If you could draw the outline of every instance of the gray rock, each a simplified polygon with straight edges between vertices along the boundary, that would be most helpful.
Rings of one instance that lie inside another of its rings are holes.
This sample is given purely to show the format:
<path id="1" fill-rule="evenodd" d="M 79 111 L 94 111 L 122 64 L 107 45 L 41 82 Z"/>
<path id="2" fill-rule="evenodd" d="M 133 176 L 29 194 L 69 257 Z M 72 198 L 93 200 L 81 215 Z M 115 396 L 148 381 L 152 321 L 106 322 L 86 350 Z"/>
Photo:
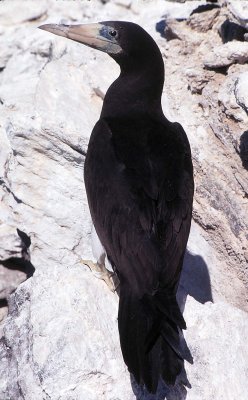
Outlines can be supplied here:
<path id="1" fill-rule="evenodd" d="M 0 48 L 0 71 L 4 70 L 5 67 L 12 54 L 12 52 L 10 48 L 5 48 L 7 47 L 2 46 L 2 48 Z"/>
<path id="2" fill-rule="evenodd" d="M 241 25 L 231 21 L 228 19 L 226 19 L 219 28 L 219 30 L 218 30 L 224 44 L 225 43 L 235 40 L 242 41 L 246 40 L 247 30 L 247 29 L 241 26 Z"/>
<path id="3" fill-rule="evenodd" d="M 212 52 L 205 58 L 204 63 L 205 67 L 210 68 L 218 68 L 227 67 L 235 63 L 245 64 L 248 60 L 248 42 L 239 42 L 235 41 L 233 42 L 229 42 L 222 45 L 214 47 Z"/>
<path id="4" fill-rule="evenodd" d="M 231 72 L 225 80 L 221 86 L 219 90 L 218 99 L 221 105 L 223 105 L 223 110 L 226 115 L 237 121 L 248 122 L 247 116 L 243 109 L 242 110 L 241 102 L 243 98 L 241 99 L 238 94 L 239 92 L 238 83 L 241 78 L 245 73 L 235 72 Z M 242 87 L 241 92 L 242 94 Z"/>
<path id="5" fill-rule="evenodd" d="M 245 72 L 239 76 L 235 83 L 235 91 L 234 91 L 237 103 L 244 109 L 247 114 L 248 114 L 248 73 L 246 72 Z"/>
<path id="6" fill-rule="evenodd" d="M 203 89 L 211 79 L 213 77 L 214 73 L 215 72 L 199 69 L 194 68 L 190 68 L 185 71 L 188 79 L 189 88 L 192 94 L 201 94 Z"/>
<path id="7" fill-rule="evenodd" d="M 193 13 L 188 20 L 188 23 L 191 28 L 200 32 L 206 32 L 211 29 L 212 29 L 215 22 L 220 12 L 220 8 L 214 8 L 214 9 L 200 13 Z"/>
<path id="8" fill-rule="evenodd" d="M 248 28 L 248 5 L 246 0 L 235 1 L 229 0 L 227 1 L 227 5 L 231 12 L 234 16 L 240 23 L 242 25 L 247 28 Z"/>
<path id="9" fill-rule="evenodd" d="M 38 20 L 46 14 L 47 10 L 47 2 L 42 2 L 38 4 L 34 7 L 33 2 L 29 0 L 25 2 L 25 7 L 20 7 L 20 4 L 18 0 L 13 0 L 10 2 L 4 2 L 1 6 L 0 22 L 2 25 L 9 26 L 19 23 L 33 21 Z"/>
<path id="10" fill-rule="evenodd" d="M 0 262 L 8 259 L 9 258 L 14 257 L 21 258 L 24 250 L 25 246 L 15 227 L 9 225 L 1 224 L 0 227 Z"/>
<path id="11" fill-rule="evenodd" d="M 244 387 L 248 374 L 247 362 L 248 356 L 248 349 L 243 347 L 244 339 L 248 333 L 248 325 L 247 314 L 239 310 L 235 310 L 226 304 L 221 303 L 215 304 L 207 303 L 203 306 L 195 302 L 192 298 L 188 298 L 187 304 L 192 306 L 185 309 L 185 317 L 189 321 L 187 330 L 185 335 L 187 342 L 191 343 L 191 351 L 194 355 L 194 364 L 188 371 L 188 376 L 189 382 L 196 382 L 188 392 L 187 397 L 196 400 L 203 398 L 228 399 L 245 399 L 246 395 L 242 388 Z M 204 369 L 205 372 L 199 381 L 199 366 Z M 208 348 L 208 353 L 202 350 Z M 200 318 L 204 312 L 204 319 Z M 191 316 L 191 314 L 194 307 L 194 312 Z M 235 393 L 232 392 L 235 387 Z"/>

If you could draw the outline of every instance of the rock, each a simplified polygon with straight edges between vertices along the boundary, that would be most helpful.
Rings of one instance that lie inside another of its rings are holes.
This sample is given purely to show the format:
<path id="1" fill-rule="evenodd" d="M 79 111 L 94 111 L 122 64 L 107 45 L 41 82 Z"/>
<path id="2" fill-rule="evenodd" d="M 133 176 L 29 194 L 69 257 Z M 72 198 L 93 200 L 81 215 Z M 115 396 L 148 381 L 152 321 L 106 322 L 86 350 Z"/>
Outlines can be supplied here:
<path id="1" fill-rule="evenodd" d="M 231 64 L 238 63 L 243 64 L 248 61 L 248 43 L 244 42 L 229 42 L 219 46 L 214 47 L 212 53 L 207 56 L 204 61 L 205 67 L 210 68 L 221 68 L 230 66 Z"/>
<path id="2" fill-rule="evenodd" d="M 186 73 L 187 79 L 188 77 L 189 88 L 192 94 L 201 94 L 203 89 L 209 81 L 210 81 L 214 74 L 212 71 L 203 70 L 201 69 L 190 68 L 185 71 Z"/>
<path id="3" fill-rule="evenodd" d="M 1 48 L 0 49 L 0 72 L 2 72 L 6 66 L 6 65 L 12 54 L 11 49 L 9 48 L 3 47 Z"/>
<path id="4" fill-rule="evenodd" d="M 0 226 L 0 322 L 7 313 L 7 298 L 22 282 L 26 280 L 28 274 L 31 272 L 29 260 L 29 251 L 30 241 L 27 235 L 14 227 L 2 223 Z"/>
<path id="5" fill-rule="evenodd" d="M 38 4 L 34 7 L 33 2 L 29 0 L 25 2 L 25 7 L 18 8 L 18 12 L 13 12 L 13 8 L 17 9 L 20 4 L 18 0 L 14 0 L 10 3 L 5 1 L 1 6 L 0 23 L 4 25 L 9 26 L 19 23 L 26 22 L 30 22 L 41 19 L 46 14 L 47 10 L 47 5 L 43 2 Z"/>
<path id="6" fill-rule="evenodd" d="M 248 28 L 248 5 L 246 0 L 236 1 L 235 2 L 230 0 L 228 0 L 227 3 L 227 5 L 231 12 L 234 16 L 240 23 L 243 26 L 247 28 Z"/>
<path id="7" fill-rule="evenodd" d="M 44 394 L 54 399 L 92 399 L 101 398 L 106 399 L 115 398 L 132 399 L 129 377 L 121 357 L 116 319 L 118 301 L 115 295 L 110 292 L 101 281 L 92 278 L 92 274 L 85 268 L 75 262 L 66 270 L 56 268 L 56 263 L 49 262 L 50 271 L 45 274 L 38 274 L 20 287 L 12 299 L 9 311 L 10 315 L 16 314 L 16 320 L 8 316 L 4 333 L 5 340 L 1 344 L 3 368 L 7 366 L 8 379 L 1 370 L 1 398 L 8 397 L 18 399 L 21 392 L 26 399 L 42 399 Z M 19 370 L 20 363 L 24 362 L 27 356 L 30 360 Z M 15 341 L 15 337 L 21 337 L 22 341 Z M 119 382 L 118 386 L 113 382 Z"/>
<path id="8" fill-rule="evenodd" d="M 207 3 L 208 4 L 204 4 L 200 5 L 191 12 L 191 17 L 194 14 L 198 14 L 208 12 L 206 11 L 210 11 L 214 9 L 219 9 L 220 7 L 220 5 L 219 4 Z"/>
<path id="9" fill-rule="evenodd" d="M 18 231 L 15 227 L 9 225 L 0 224 L 0 241 L 1 245 L 0 250 L 0 262 L 8 259 L 12 257 L 21 258 L 23 257 L 23 253 L 26 252 L 30 244 L 30 243 L 27 238 L 25 243 L 19 230 L 19 234 Z"/>
<path id="10" fill-rule="evenodd" d="M 243 166 L 247 171 L 248 169 L 248 130 L 244 131 L 240 137 L 240 144 L 238 144 L 237 149 L 239 154 L 242 161 Z M 243 175 L 242 177 L 242 181 L 241 186 L 246 188 L 245 191 L 246 194 L 247 192 L 247 181 L 245 177 Z"/>
<path id="11" fill-rule="evenodd" d="M 184 4 L 163 1 L 132 2 L 130 7 L 124 6 L 129 2 L 69 2 L 54 2 L 49 0 L 34 8 L 32 2 L 24 2 L 22 7 L 16 7 L 16 12 L 4 1 L 0 18 L 5 27 L 1 32 L 0 112 L 0 190 L 1 202 L 0 211 L 1 253 L 4 260 L 0 268 L 1 282 L 0 318 L 5 316 L 0 325 L 0 399 L 52 400 L 135 400 L 199 400 L 244 398 L 246 391 L 247 346 L 243 337 L 247 336 L 247 290 L 248 286 L 247 263 L 247 153 L 247 120 L 245 96 L 241 84 L 234 85 L 246 72 L 246 65 L 231 65 L 226 74 L 204 69 L 203 59 L 221 40 L 215 28 L 210 30 L 192 29 L 187 22 L 190 12 L 203 2 L 190 1 Z M 87 22 L 113 19 L 112 15 L 139 23 L 149 31 L 160 46 L 165 62 L 165 84 L 162 102 L 166 117 L 182 123 L 190 140 L 195 170 L 196 189 L 192 227 L 177 299 L 184 312 L 188 328 L 185 337 L 195 364 L 185 363 L 188 380 L 182 375 L 173 389 L 160 384 L 158 392 L 154 397 L 138 387 L 128 373 L 121 355 L 117 325 L 118 298 L 80 262 L 81 258 L 92 258 L 90 238 L 91 223 L 83 181 L 83 168 L 89 135 L 99 115 L 106 90 L 119 73 L 119 67 L 106 55 L 36 29 L 37 24 L 32 18 L 45 18 L 43 23 L 64 21 Z M 155 31 L 156 22 L 166 19 L 181 39 L 167 41 Z M 227 10 L 223 7 L 216 22 L 223 21 Z M 6 295 L 8 299 L 9 310 L 6 317 Z M 184 18 L 180 22 L 172 18 Z"/>
<path id="12" fill-rule="evenodd" d="M 131 7 L 132 1 L 133 0 L 114 0 L 114 2 L 118 5 L 128 9 L 129 8 Z"/>
<path id="13" fill-rule="evenodd" d="M 247 197 L 248 193 L 248 183 L 246 179 L 245 180 L 243 176 L 241 173 L 237 172 L 236 174 L 235 172 L 235 177 L 239 183 L 242 187 Z M 244 156 L 242 151 L 242 147 L 241 145 L 240 153 L 244 160 L 243 164 L 244 168 L 248 169 L 248 152 L 246 148 L 246 153 L 244 150 Z M 245 257 L 247 261 L 247 252 L 245 252 Z M 246 165 L 245 163 L 246 161 Z"/>
<path id="14" fill-rule="evenodd" d="M 175 39 L 178 39 L 183 40 L 184 36 L 184 34 L 181 22 L 174 19 L 165 19 L 167 20 L 162 20 L 158 23 L 156 25 L 156 29 L 161 35 L 163 37 L 168 41 Z"/>
<path id="15" fill-rule="evenodd" d="M 1 278 L 0 285 L 0 301 L 7 299 L 7 298 L 20 284 L 26 280 L 26 273 L 21 271 L 18 271 L 6 268 L 4 266 L 0 265 L 0 280 Z M 3 305 L 7 307 L 7 302 Z M 1 303 L 0 306 L 1 308 Z M 1 317 L 0 320 L 2 319 Z"/>
<path id="16" fill-rule="evenodd" d="M 237 121 L 244 121 L 242 122 L 248 121 L 246 113 L 243 110 L 241 104 L 238 100 L 237 89 L 237 85 L 241 76 L 243 76 L 244 72 L 240 73 L 241 72 L 233 72 L 227 76 L 227 77 L 224 81 L 219 90 L 218 99 L 221 105 L 223 105 L 223 111 L 227 116 L 232 118 Z"/>
<path id="17" fill-rule="evenodd" d="M 248 73 L 246 72 L 245 72 L 239 76 L 235 83 L 235 91 L 234 91 L 237 103 L 244 109 L 247 114 L 248 114 Z"/>
<path id="18" fill-rule="evenodd" d="M 1 275 L 0 284 L 0 299 L 5 299 L 25 280 L 27 276 L 32 270 L 27 268 L 30 267 L 29 262 L 30 259 L 29 254 L 29 247 L 31 243 L 29 237 L 25 233 L 14 227 L 9 225 L 1 224 L 0 227 L 0 277 Z"/>
<path id="19" fill-rule="evenodd" d="M 194 30 L 196 30 L 200 32 L 206 32 L 212 28 L 220 12 L 219 8 L 220 7 L 213 4 L 214 5 L 205 5 L 208 6 L 207 10 L 210 9 L 209 11 L 205 11 L 204 7 L 204 12 L 195 10 L 194 9 L 188 21 L 189 26 Z"/>
<path id="20" fill-rule="evenodd" d="M 226 304 L 220 303 L 217 304 L 207 303 L 203 306 L 195 302 L 192 298 L 188 298 L 188 308 L 185 309 L 185 317 L 189 322 L 185 337 L 188 343 L 190 338 L 191 347 L 190 349 L 194 357 L 194 363 L 189 370 L 188 375 L 189 382 L 195 382 L 187 394 L 190 399 L 198 400 L 203 398 L 228 399 L 236 398 L 245 399 L 245 394 L 243 390 L 246 384 L 247 378 L 247 368 L 248 350 L 244 346 L 244 338 L 248 333 L 248 323 L 247 314 L 239 310 L 235 310 Z M 199 368 L 205 371 L 199 382 Z M 235 394 L 233 397 L 233 387 L 235 387 Z M 194 315 L 190 314 L 194 308 Z M 207 353 L 202 350 L 208 348 Z M 211 388 L 209 388 L 209 382 L 211 382 Z M 204 313 L 204 319 L 201 318 Z M 224 384 L 228 381 L 228 385 Z"/>
<path id="21" fill-rule="evenodd" d="M 247 33 L 247 29 L 243 27 L 238 24 L 233 22 L 228 19 L 226 19 L 222 24 L 219 29 L 219 32 L 222 39 L 223 43 L 226 43 L 233 40 L 244 41 L 245 39 L 245 34 Z"/>

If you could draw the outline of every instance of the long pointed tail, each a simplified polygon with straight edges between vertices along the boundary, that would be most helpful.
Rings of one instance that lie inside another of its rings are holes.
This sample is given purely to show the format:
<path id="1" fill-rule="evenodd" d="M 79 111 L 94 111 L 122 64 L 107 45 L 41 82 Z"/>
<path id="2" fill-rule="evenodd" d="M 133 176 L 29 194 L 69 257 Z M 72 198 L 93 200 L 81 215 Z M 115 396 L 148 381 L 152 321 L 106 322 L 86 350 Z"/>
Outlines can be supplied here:
<path id="1" fill-rule="evenodd" d="M 129 370 L 134 376 L 137 382 L 141 384 L 145 384 L 147 388 L 151 393 L 155 393 L 157 388 L 158 382 L 160 375 L 167 384 L 174 384 L 177 376 L 180 373 L 183 366 L 183 358 L 180 347 L 179 329 L 186 329 L 186 325 L 177 303 L 175 295 L 169 296 L 166 292 L 161 290 L 152 296 L 144 296 L 141 301 L 126 287 L 122 287 L 120 293 L 118 321 L 121 347 L 124 360 Z"/>

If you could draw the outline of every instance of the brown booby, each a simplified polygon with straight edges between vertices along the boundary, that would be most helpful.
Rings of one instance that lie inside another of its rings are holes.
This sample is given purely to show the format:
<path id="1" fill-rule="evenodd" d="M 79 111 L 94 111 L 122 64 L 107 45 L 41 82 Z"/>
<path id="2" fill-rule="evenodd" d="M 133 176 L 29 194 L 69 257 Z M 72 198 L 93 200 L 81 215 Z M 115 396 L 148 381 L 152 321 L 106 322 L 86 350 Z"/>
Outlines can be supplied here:
<path id="1" fill-rule="evenodd" d="M 191 223 L 194 186 L 190 146 L 184 130 L 179 123 L 172 123 L 164 116 L 161 105 L 161 98 L 164 80 L 164 66 L 162 56 L 156 43 L 144 29 L 134 23 L 118 21 L 108 21 L 95 24 L 83 25 L 66 25 L 46 24 L 40 28 L 108 53 L 120 65 L 120 75 L 109 88 L 105 96 L 100 117 L 92 132 L 85 162 L 84 176 L 89 206 L 95 230 L 109 260 L 120 281 L 118 323 L 122 353 L 126 364 L 138 383 L 145 385 L 150 393 L 156 391 L 160 375 L 167 384 L 174 384 L 184 364 L 179 338 L 180 331 L 187 328 L 176 300 L 176 295 Z M 102 268 L 103 261 L 97 267 Z"/>

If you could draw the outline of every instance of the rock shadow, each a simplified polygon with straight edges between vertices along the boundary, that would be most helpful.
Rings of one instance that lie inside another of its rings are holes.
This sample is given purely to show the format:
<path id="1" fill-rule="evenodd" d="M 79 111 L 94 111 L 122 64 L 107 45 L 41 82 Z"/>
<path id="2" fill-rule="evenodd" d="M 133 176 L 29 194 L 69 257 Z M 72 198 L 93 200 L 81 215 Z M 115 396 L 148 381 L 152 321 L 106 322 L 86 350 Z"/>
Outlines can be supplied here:
<path id="1" fill-rule="evenodd" d="M 7 269 L 15 271 L 20 271 L 26 274 L 26 279 L 32 277 L 35 271 L 35 266 L 31 263 L 30 258 L 29 248 L 31 243 L 29 236 L 24 232 L 18 229 L 17 228 L 17 232 L 22 241 L 22 249 L 21 253 L 22 257 L 10 257 L 4 260 L 0 260 L 0 265 Z M 8 307 L 8 298 L 10 294 L 14 292 L 16 288 L 8 293 L 6 297 L 0 299 L 0 309 Z M 0 318 L 0 324 L 3 320 L 3 318 Z"/>
<path id="2" fill-rule="evenodd" d="M 177 300 L 182 312 L 184 311 L 186 300 L 188 295 L 192 296 L 197 301 L 202 304 L 203 304 L 209 301 L 213 302 L 210 276 L 207 265 L 201 256 L 192 254 L 187 250 L 185 254 L 183 266 L 177 294 Z M 132 388 L 137 400 L 185 400 L 187 397 L 187 388 L 191 388 L 190 382 L 188 381 L 185 369 L 184 368 L 177 380 L 178 383 L 173 387 L 167 385 L 160 379 L 156 394 L 151 394 L 143 387 L 137 384 L 133 376 L 130 373 L 130 379 Z M 181 342 L 182 350 L 186 361 L 193 364 L 193 358 L 182 333 Z"/>
<path id="3" fill-rule="evenodd" d="M 0 264 L 4 266 L 6 268 L 12 270 L 17 270 L 25 273 L 27 277 L 27 279 L 33 276 L 34 272 L 35 272 L 35 268 L 32 263 L 28 260 L 22 259 L 24 258 L 11 257 L 6 260 L 0 261 Z"/>
<path id="4" fill-rule="evenodd" d="M 211 283 L 210 277 L 207 265 L 204 260 L 200 255 L 196 255 L 192 254 L 187 250 L 185 254 L 183 266 L 177 294 L 178 303 L 182 312 L 184 311 L 186 300 L 188 295 L 192 296 L 195 300 L 202 304 L 203 304 L 209 301 L 213 302 Z"/>
<path id="5" fill-rule="evenodd" d="M 222 23 L 222 24 L 219 29 L 219 33 L 222 39 L 222 42 L 225 43 L 235 40 L 241 41 L 245 41 L 245 34 L 248 32 L 247 29 L 240 25 L 227 19 Z"/>
<path id="6" fill-rule="evenodd" d="M 246 131 L 244 131 L 242 135 L 241 134 L 240 138 L 239 155 L 241 159 L 243 167 L 247 170 L 248 170 L 248 130 Z"/>
<path id="7" fill-rule="evenodd" d="M 0 308 L 4 308 L 8 306 L 8 303 L 6 298 L 2 298 L 4 299 L 0 299 Z"/>

